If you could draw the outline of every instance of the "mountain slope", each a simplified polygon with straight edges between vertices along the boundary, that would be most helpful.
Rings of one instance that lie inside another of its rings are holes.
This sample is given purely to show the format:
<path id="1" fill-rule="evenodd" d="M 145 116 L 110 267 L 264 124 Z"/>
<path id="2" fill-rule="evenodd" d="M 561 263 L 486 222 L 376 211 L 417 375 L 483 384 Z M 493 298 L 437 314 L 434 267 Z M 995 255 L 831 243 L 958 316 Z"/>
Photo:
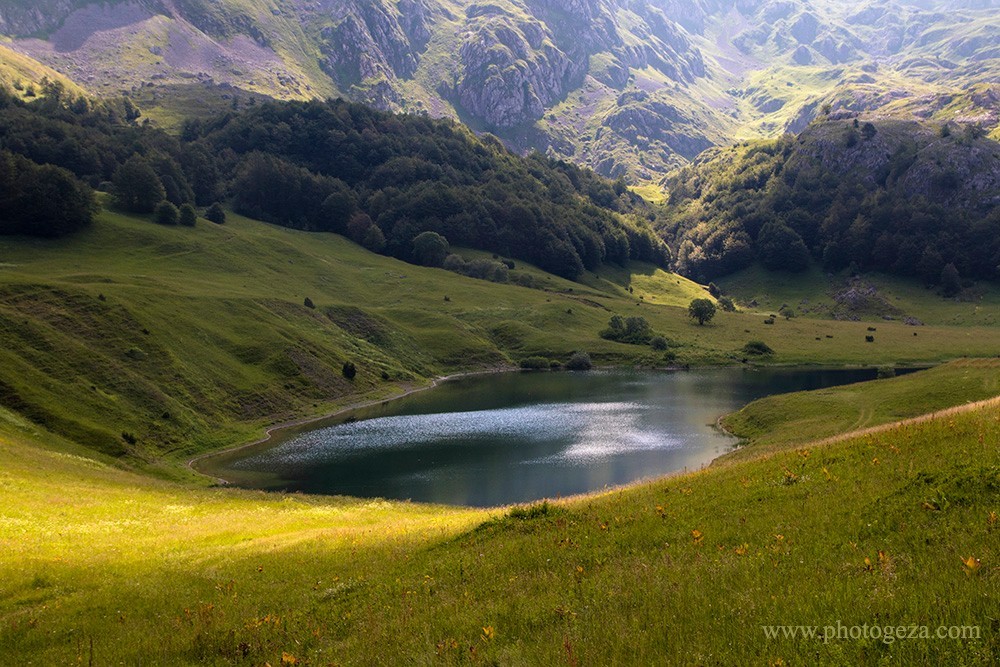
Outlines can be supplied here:
<path id="1" fill-rule="evenodd" d="M 487 3 L 452 0 L 363 0 L 305 2 L 173 0 L 103 3 L 52 1 L 43 8 L 19 0 L 0 6 L 0 30 L 16 38 L 9 46 L 58 70 L 103 95 L 130 90 L 167 121 L 176 113 L 170 100 L 179 86 L 224 87 L 230 100 L 242 90 L 287 99 L 341 95 L 384 108 L 460 118 L 478 130 L 494 132 L 518 150 L 540 149 L 631 181 L 653 181 L 710 146 L 728 144 L 733 137 L 765 136 L 801 129 L 825 107 L 907 117 L 919 116 L 982 123 L 989 131 L 997 127 L 998 32 L 995 0 L 872 3 L 848 6 L 827 0 L 673 2 L 669 0 L 498 0 Z"/>
<path id="2" fill-rule="evenodd" d="M 965 278 L 994 279 L 1000 269 L 1000 145 L 972 127 L 885 120 L 861 123 L 856 119 L 826 119 L 814 123 L 796 137 L 789 135 L 777 141 L 748 142 L 726 149 L 714 149 L 664 181 L 670 195 L 663 231 L 675 248 L 679 270 L 705 280 L 737 271 L 759 258 L 766 268 L 802 271 L 814 260 L 833 272 L 853 265 L 856 271 L 880 271 L 921 278 L 928 284 L 937 284 L 949 263 Z"/>

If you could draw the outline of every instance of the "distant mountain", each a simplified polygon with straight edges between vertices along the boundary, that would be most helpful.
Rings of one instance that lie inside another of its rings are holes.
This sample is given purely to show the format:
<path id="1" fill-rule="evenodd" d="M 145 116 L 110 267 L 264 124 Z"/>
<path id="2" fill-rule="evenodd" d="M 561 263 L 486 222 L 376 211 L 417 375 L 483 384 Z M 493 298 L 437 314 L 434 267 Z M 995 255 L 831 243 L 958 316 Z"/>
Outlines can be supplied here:
<path id="1" fill-rule="evenodd" d="M 869 115 L 974 122 L 993 132 L 1000 121 L 1000 26 L 997 0 L 893 0 L 855 4 L 821 0 L 362 0 L 154 0 L 94 2 L 83 0 L 8 1 L 0 3 L 0 31 L 14 38 L 6 46 L 64 74 L 99 95 L 128 91 L 163 123 L 208 104 L 230 102 L 239 90 L 288 100 L 341 95 L 385 109 L 459 118 L 476 130 L 493 132 L 517 150 L 539 149 L 630 181 L 655 181 L 712 145 L 800 130 L 827 108 Z"/>

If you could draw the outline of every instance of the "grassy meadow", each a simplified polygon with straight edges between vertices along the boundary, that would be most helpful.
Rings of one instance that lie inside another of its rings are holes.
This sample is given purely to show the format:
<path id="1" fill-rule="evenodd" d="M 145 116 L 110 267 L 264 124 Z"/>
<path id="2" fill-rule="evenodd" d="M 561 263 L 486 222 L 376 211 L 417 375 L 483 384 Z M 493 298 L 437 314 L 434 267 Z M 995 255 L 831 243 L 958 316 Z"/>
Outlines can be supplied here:
<path id="1" fill-rule="evenodd" d="M 526 357 L 541 356 L 564 363 L 576 350 L 588 351 L 597 364 L 642 365 L 741 363 L 745 343 L 760 339 L 776 351 L 767 363 L 850 364 L 931 363 L 961 356 L 992 356 L 1000 347 L 1000 328 L 973 324 L 913 326 L 879 320 L 873 343 L 864 342 L 870 324 L 802 317 L 766 324 L 767 310 L 719 314 L 707 326 L 699 326 L 685 314 L 690 299 L 708 294 L 693 282 L 649 266 L 606 267 L 574 284 L 521 264 L 511 273 L 535 280 L 533 288 L 487 282 L 377 256 L 338 236 L 290 231 L 235 216 L 221 227 L 202 221 L 194 228 L 170 228 L 104 211 L 92 228 L 69 239 L 54 241 L 7 238 L 0 245 L 0 404 L 102 455 L 160 475 L 186 476 L 177 462 L 204 451 L 251 440 L 270 425 L 327 413 L 358 401 L 390 397 L 454 372 L 513 367 Z M 613 314 L 644 316 L 671 344 L 667 352 L 604 340 L 598 335 Z M 347 361 L 357 364 L 358 376 L 348 381 L 339 371 Z M 937 304 L 939 298 L 928 293 L 923 302 Z"/>
<path id="2" fill-rule="evenodd" d="M 706 470 L 584 497 L 522 508 L 481 511 L 403 503 L 195 488 L 151 479 L 88 458 L 85 450 L 3 410 L 0 423 L 0 651 L 24 664 L 264 665 L 489 664 L 995 664 L 1000 648 L 995 601 L 999 593 L 1000 414 L 994 405 L 823 445 L 809 444 L 824 429 L 800 429 L 801 438 L 760 448 L 754 443 Z M 959 363 L 893 379 L 788 397 L 833 420 L 862 391 L 935 410 L 978 395 L 944 392 L 927 399 L 928 382 L 957 386 L 973 372 L 982 379 L 997 362 Z M 761 625 L 836 625 L 979 626 L 979 639 L 841 640 L 767 638 Z M 767 398 L 753 408 L 768 413 L 775 433 L 797 428 L 788 412 Z M 818 399 L 829 393 L 844 393 L 843 403 Z"/>
<path id="3" fill-rule="evenodd" d="M 706 327 L 689 320 L 685 305 L 705 288 L 649 266 L 605 267 L 573 284 L 520 264 L 512 273 L 531 278 L 535 287 L 488 283 L 373 255 L 337 236 L 292 232 L 232 215 L 226 224 L 172 229 L 105 211 L 90 230 L 64 241 L 0 239 L 0 610 L 0 654 L 33 665 L 706 664 L 995 664 L 1000 648 L 997 625 L 1000 414 L 995 404 L 821 444 L 816 440 L 998 395 L 999 361 L 963 359 L 897 378 L 758 401 L 722 422 L 746 443 L 704 471 L 529 507 L 486 510 L 214 488 L 183 465 L 191 455 L 254 439 L 268 426 L 423 386 L 442 374 L 513 366 L 530 355 L 565 361 L 574 350 L 587 350 L 599 364 L 666 366 L 665 353 L 599 338 L 611 314 L 642 314 L 669 341 L 675 364 L 739 363 L 747 340 L 763 340 L 777 352 L 768 363 L 852 364 L 929 363 L 962 356 L 991 357 L 1000 347 L 1000 331 L 979 321 L 910 327 L 898 322 L 848 322 L 801 317 L 765 324 L 768 308 L 720 314 Z M 976 640 L 827 641 L 766 637 L 760 625 L 832 625 L 977 625 Z M 942 307 L 931 294 L 912 295 L 925 313 Z M 353 382 L 339 372 L 345 360 L 358 364 Z"/>

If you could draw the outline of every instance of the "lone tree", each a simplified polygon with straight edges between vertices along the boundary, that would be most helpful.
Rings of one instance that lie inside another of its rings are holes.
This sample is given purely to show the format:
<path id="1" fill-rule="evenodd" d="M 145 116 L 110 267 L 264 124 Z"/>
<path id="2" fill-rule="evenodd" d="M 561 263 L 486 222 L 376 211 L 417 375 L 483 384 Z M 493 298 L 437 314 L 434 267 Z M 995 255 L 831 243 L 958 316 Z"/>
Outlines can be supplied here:
<path id="1" fill-rule="evenodd" d="M 413 254 L 415 261 L 419 264 L 426 266 L 441 267 L 449 253 L 449 244 L 445 237 L 435 232 L 428 231 L 420 234 L 413 238 Z"/>
<path id="2" fill-rule="evenodd" d="M 690 303 L 688 311 L 691 318 L 698 320 L 699 325 L 703 325 L 714 317 L 716 313 L 716 305 L 709 299 L 700 298 L 694 300 Z"/>
<path id="3" fill-rule="evenodd" d="M 355 364 L 349 361 L 345 362 L 342 368 L 342 373 L 345 378 L 349 380 L 353 380 L 357 374 L 357 370 Z"/>

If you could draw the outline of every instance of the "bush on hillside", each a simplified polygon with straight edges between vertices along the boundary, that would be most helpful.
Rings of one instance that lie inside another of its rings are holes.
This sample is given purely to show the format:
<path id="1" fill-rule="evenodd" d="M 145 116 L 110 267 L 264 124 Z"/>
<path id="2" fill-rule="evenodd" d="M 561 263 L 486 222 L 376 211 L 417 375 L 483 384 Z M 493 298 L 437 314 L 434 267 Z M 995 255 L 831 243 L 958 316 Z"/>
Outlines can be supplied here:
<path id="1" fill-rule="evenodd" d="M 565 366 L 567 370 L 574 371 L 584 371 L 592 369 L 592 362 L 588 353 L 584 352 L 575 352 L 570 358 Z"/>

